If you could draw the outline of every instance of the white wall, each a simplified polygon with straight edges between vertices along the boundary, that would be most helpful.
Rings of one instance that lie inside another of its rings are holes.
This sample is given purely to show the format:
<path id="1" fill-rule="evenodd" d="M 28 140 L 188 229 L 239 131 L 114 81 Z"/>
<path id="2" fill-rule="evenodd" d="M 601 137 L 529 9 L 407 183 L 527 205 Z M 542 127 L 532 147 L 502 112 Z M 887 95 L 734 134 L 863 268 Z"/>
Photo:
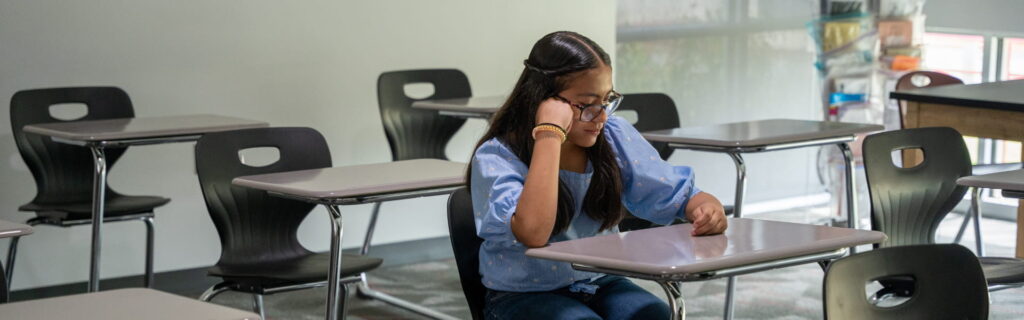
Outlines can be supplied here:
<path id="1" fill-rule="evenodd" d="M 924 11 L 927 16 L 926 25 L 930 27 L 936 27 L 960 29 L 999 33 L 1012 33 L 1019 34 L 1024 33 L 1024 22 L 1020 15 L 1024 10 L 1024 1 L 1016 0 L 977 0 L 973 1 L 953 0 L 927 0 Z"/>
<path id="2" fill-rule="evenodd" d="M 533 42 L 548 32 L 565 29 L 581 32 L 613 52 L 615 41 L 615 4 L 612 0 L 430 1 L 114 1 L 0 0 L 0 97 L 4 104 L 18 90 L 54 86 L 114 85 L 124 88 L 134 101 L 137 117 L 213 112 L 267 121 L 276 126 L 309 126 L 322 131 L 331 146 L 335 166 L 390 161 L 390 155 L 379 119 L 375 88 L 377 76 L 384 71 L 415 68 L 458 68 L 467 73 L 476 95 L 505 94 L 511 87 Z M 173 202 L 157 211 L 156 270 L 163 271 L 212 265 L 219 256 L 219 242 L 207 214 L 194 173 L 192 143 L 132 147 L 110 173 L 111 186 L 127 194 L 150 194 L 170 197 Z M 43 226 L 21 241 L 13 288 L 19 289 L 87 280 L 89 227 L 62 229 Z M 385 203 L 375 244 L 443 236 L 447 233 L 443 197 Z M 16 207 L 32 199 L 35 185 L 10 136 L 8 112 L 0 112 L 0 189 L 0 219 L 23 221 L 31 214 L 16 212 Z M 105 226 L 102 271 L 105 278 L 142 273 L 144 229 L 140 223 L 116 223 Z M 326 214 L 318 208 L 301 227 L 302 242 L 314 250 L 327 250 L 329 237 Z M 369 212 L 368 206 L 345 207 L 345 248 L 360 244 Z M 470 121 L 449 146 L 449 157 L 464 161 L 485 125 L 481 120 Z"/>

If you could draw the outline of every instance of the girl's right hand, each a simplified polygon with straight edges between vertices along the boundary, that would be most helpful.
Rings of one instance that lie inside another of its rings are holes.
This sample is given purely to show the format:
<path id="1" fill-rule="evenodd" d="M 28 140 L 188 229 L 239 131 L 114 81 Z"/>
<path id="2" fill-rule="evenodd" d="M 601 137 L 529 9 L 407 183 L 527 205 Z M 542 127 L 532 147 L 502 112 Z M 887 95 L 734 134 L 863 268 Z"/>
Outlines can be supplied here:
<path id="1" fill-rule="evenodd" d="M 558 125 L 563 128 L 566 132 L 569 132 L 574 114 L 573 109 L 569 104 L 553 98 L 549 98 L 541 102 L 535 117 L 535 123 L 550 123 Z"/>

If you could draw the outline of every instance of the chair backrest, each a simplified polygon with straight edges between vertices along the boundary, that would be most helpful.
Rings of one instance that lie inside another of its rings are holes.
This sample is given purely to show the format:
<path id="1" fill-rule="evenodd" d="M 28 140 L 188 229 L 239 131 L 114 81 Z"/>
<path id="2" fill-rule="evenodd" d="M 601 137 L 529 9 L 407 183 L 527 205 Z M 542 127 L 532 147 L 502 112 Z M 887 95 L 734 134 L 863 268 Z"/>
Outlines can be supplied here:
<path id="1" fill-rule="evenodd" d="M 961 177 L 971 175 L 972 170 L 970 158 L 962 137 L 956 130 L 946 127 L 932 127 L 890 131 L 867 136 L 863 144 L 863 154 L 866 177 L 871 204 L 872 229 L 888 234 L 888 240 L 881 244 L 882 247 L 934 243 L 935 233 L 940 222 L 959 202 L 967 191 L 967 187 L 957 185 L 956 180 Z M 909 168 L 898 167 L 893 163 L 892 152 L 906 149 L 920 149 L 923 153 L 923 160 L 919 165 Z"/>
<path id="2" fill-rule="evenodd" d="M 91 152 L 88 148 L 55 142 L 49 137 L 24 132 L 23 127 L 27 125 L 68 121 L 96 120 L 134 117 L 133 106 L 127 94 L 122 89 L 114 87 L 66 87 L 26 90 L 15 93 L 11 100 L 10 115 L 13 136 L 21 156 L 32 174 L 37 186 L 37 194 L 31 203 L 40 204 L 59 204 L 91 201 L 94 165 Z M 80 103 L 85 105 L 87 111 L 83 117 L 71 120 L 58 119 L 51 114 L 51 106 L 66 103 Z M 108 171 L 124 152 L 126 148 L 105 148 Z M 118 195 L 108 187 L 106 192 L 108 197 Z"/>
<path id="3" fill-rule="evenodd" d="M 929 71 L 914 71 L 902 75 L 897 81 L 895 89 L 898 91 L 954 84 L 963 84 L 964 82 L 960 79 L 944 73 Z M 903 115 L 905 111 L 905 101 L 899 101 L 900 112 L 899 113 L 900 127 L 903 128 Z"/>
<path id="4" fill-rule="evenodd" d="M 678 111 L 674 102 L 669 96 L 661 93 L 634 93 L 632 94 L 624 94 L 622 102 L 617 110 L 634 110 L 637 114 L 637 122 L 633 125 L 639 132 L 678 128 L 680 125 Z M 675 149 L 669 147 L 667 143 L 661 142 L 651 142 L 652 146 L 657 150 L 662 158 L 666 160 L 670 157 Z"/>
<path id="5" fill-rule="evenodd" d="M 988 288 L 979 261 L 971 251 L 957 244 L 939 244 L 896 247 L 872 250 L 835 261 L 827 269 L 824 282 L 823 298 L 825 317 L 833 319 L 988 319 Z M 865 287 L 869 282 L 891 278 L 901 278 L 912 277 L 914 284 L 913 295 L 901 304 L 889 307 L 875 305 L 868 301 Z"/>
<path id="6" fill-rule="evenodd" d="M 482 284 L 479 272 L 479 250 L 483 240 L 477 236 L 473 212 L 471 195 L 468 188 L 460 188 L 450 196 L 448 206 L 448 221 L 450 236 L 462 287 L 468 303 L 474 320 L 483 320 L 483 311 L 486 289 Z"/>
<path id="7" fill-rule="evenodd" d="M 310 254 L 298 241 L 297 232 L 300 224 L 313 208 L 313 204 L 271 196 L 263 191 L 232 185 L 232 179 L 241 176 L 330 167 L 331 159 L 327 143 L 321 134 L 310 128 L 257 128 L 205 134 L 196 144 L 195 153 L 198 178 L 209 213 L 220 237 L 222 251 L 218 266 L 249 265 L 257 263 L 284 260 Z M 263 147 L 277 148 L 278 161 L 268 165 L 255 167 L 243 163 L 238 152 L 243 150 Z"/>
<path id="8" fill-rule="evenodd" d="M 447 159 L 445 155 L 445 146 L 451 138 L 464 123 L 465 119 L 443 116 L 432 110 L 411 108 L 413 101 L 431 99 L 467 98 L 472 95 L 468 79 L 461 71 L 453 69 L 425 69 L 386 72 L 380 75 L 377 82 L 378 100 L 381 118 L 394 161 L 423 158 Z M 431 96 L 416 100 L 406 95 L 405 90 L 406 84 L 425 83 L 433 84 L 434 92 Z"/>

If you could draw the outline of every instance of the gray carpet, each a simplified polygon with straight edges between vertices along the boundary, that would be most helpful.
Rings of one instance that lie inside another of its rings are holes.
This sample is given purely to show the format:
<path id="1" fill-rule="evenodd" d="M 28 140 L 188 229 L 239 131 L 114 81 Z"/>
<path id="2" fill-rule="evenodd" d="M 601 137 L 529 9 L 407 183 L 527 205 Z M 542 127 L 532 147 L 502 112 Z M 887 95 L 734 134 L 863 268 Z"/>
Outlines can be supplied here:
<path id="1" fill-rule="evenodd" d="M 737 319 L 822 319 L 821 297 L 823 272 L 817 265 L 811 264 L 747 275 L 739 278 L 735 313 Z M 373 287 L 402 298 L 463 319 L 471 318 L 462 295 L 454 260 L 446 259 L 384 268 L 371 273 L 370 281 Z M 325 290 L 321 288 L 266 296 L 265 301 L 269 319 L 323 319 Z M 702 281 L 683 285 L 688 319 L 721 319 L 725 290 L 725 280 Z M 348 309 L 349 319 L 420 319 L 415 315 L 379 302 L 363 300 L 350 296 Z M 991 293 L 990 319 L 1024 319 L 1024 289 L 1011 289 Z M 1012 252 L 1014 224 L 1010 222 L 985 219 L 984 224 L 988 254 L 995 256 L 1009 256 Z M 250 308 L 249 296 L 229 292 L 217 297 L 214 302 L 243 309 Z M 952 215 L 940 229 L 939 240 L 947 243 L 956 231 L 960 217 Z M 661 298 L 664 294 L 656 284 L 644 281 L 636 281 Z M 798 216 L 772 216 L 781 220 L 798 221 L 802 218 Z M 964 246 L 973 247 L 973 242 L 965 241 Z M 973 239 L 969 232 L 965 239 Z M 806 218 L 814 215 L 802 215 Z"/>

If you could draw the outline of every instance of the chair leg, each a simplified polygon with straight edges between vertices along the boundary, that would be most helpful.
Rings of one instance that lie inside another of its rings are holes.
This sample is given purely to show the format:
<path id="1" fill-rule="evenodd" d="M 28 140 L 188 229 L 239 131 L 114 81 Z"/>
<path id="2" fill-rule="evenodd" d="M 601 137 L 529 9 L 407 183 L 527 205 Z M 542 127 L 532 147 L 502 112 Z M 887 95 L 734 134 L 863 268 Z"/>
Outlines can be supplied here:
<path id="1" fill-rule="evenodd" d="M 155 230 L 154 225 L 154 217 L 145 217 L 141 219 L 145 223 L 147 231 L 146 240 L 146 244 L 144 280 L 144 287 L 149 288 L 153 288 L 154 278 L 154 234 Z"/>
<path id="2" fill-rule="evenodd" d="M 343 320 L 346 318 L 347 310 L 347 306 L 348 306 L 347 302 L 349 295 L 349 290 L 350 288 L 348 284 L 344 284 L 340 286 L 340 299 L 338 307 L 339 312 L 338 319 Z"/>
<path id="3" fill-rule="evenodd" d="M 253 299 L 253 311 L 259 315 L 261 320 L 262 319 L 266 319 L 264 310 L 263 295 L 259 294 L 254 294 L 252 295 Z"/>
<path id="4" fill-rule="evenodd" d="M 964 215 L 963 220 L 953 241 L 953 243 L 960 243 L 965 232 L 973 216 L 973 205 Z"/>
<path id="5" fill-rule="evenodd" d="M 208 302 L 212 300 L 216 296 L 224 292 L 229 290 L 229 287 L 224 283 L 219 283 L 213 286 L 212 286 L 205 291 L 199 298 L 200 301 Z"/>

